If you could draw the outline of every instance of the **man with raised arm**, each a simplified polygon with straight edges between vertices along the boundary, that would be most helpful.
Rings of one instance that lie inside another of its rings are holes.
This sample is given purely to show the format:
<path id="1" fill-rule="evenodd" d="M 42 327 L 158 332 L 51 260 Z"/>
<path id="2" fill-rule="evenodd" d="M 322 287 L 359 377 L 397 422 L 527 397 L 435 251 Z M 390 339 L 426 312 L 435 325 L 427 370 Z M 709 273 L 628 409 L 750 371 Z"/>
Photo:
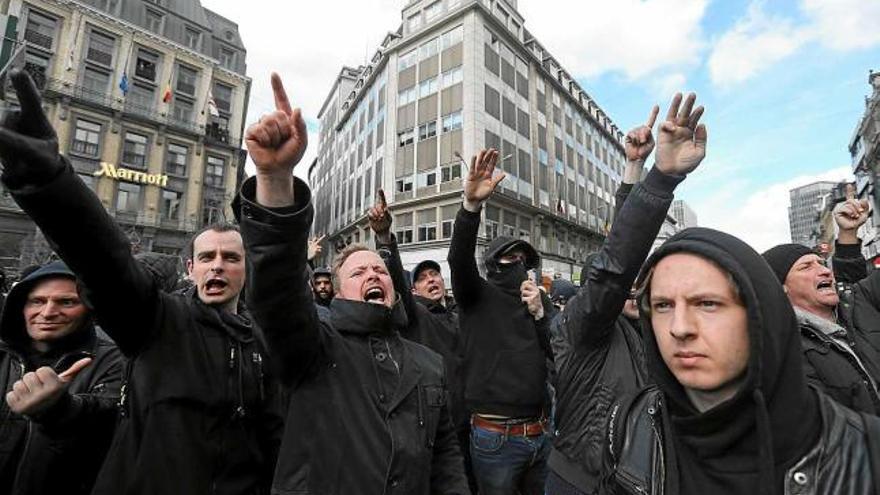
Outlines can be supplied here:
<path id="1" fill-rule="evenodd" d="M 407 317 L 383 260 L 363 245 L 350 245 L 337 256 L 333 270 L 337 285 L 336 296 L 330 304 L 330 319 L 318 319 L 308 284 L 306 241 L 313 215 L 310 189 L 291 174 L 306 149 L 307 131 L 299 109 L 293 111 L 278 75 L 271 76 L 277 111 L 264 116 L 247 130 L 246 144 L 258 172 L 244 183 L 236 208 L 241 220 L 248 262 L 247 298 L 274 371 L 290 389 L 291 401 L 272 492 L 276 494 L 470 494 L 464 475 L 463 462 L 448 413 L 442 357 L 423 346 L 402 338 L 398 330 L 407 326 Z"/>
<path id="2" fill-rule="evenodd" d="M 482 151 L 473 159 L 464 184 L 464 202 L 456 217 L 448 258 L 454 294 L 459 307 L 462 336 L 465 342 L 464 360 L 465 405 L 471 416 L 471 454 L 473 470 L 481 494 L 543 494 L 550 443 L 546 430 L 547 406 L 547 359 L 549 355 L 549 322 L 556 310 L 527 274 L 538 266 L 538 252 L 527 241 L 501 236 L 491 241 L 483 255 L 488 278 L 481 278 L 476 262 L 475 251 L 482 207 L 504 175 L 493 176 L 499 153 L 493 149 Z"/>
<path id="3" fill-rule="evenodd" d="M 13 72 L 11 78 L 22 109 L 5 120 L 0 131 L 0 156 L 5 168 L 1 178 L 13 197 L 53 243 L 59 255 L 89 290 L 88 297 L 101 328 L 111 336 L 128 360 L 119 405 L 120 418 L 110 451 L 99 475 L 93 494 L 215 493 L 219 494 L 268 493 L 281 428 L 280 401 L 262 366 L 262 356 L 254 338 L 252 325 L 239 302 L 239 295 L 244 282 L 245 255 L 240 234 L 235 226 L 214 225 L 194 235 L 187 270 L 196 287 L 187 295 L 169 294 L 160 289 L 151 273 L 132 257 L 128 240 L 92 192 L 76 175 L 67 160 L 59 154 L 57 137 L 43 111 L 38 90 L 26 72 Z"/>

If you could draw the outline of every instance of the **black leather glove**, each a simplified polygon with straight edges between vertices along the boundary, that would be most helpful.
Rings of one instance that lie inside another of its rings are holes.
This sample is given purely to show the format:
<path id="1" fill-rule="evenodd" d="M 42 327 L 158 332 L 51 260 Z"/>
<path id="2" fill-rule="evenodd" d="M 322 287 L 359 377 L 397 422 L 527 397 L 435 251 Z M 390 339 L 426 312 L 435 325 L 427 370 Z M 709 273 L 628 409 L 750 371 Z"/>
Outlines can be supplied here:
<path id="1" fill-rule="evenodd" d="M 29 74 L 21 70 L 13 70 L 10 76 L 21 107 L 20 111 L 12 112 L 6 115 L 0 128 L 0 156 L 4 169 L 1 178 L 7 186 L 13 189 L 28 185 L 42 185 L 52 180 L 66 166 L 58 151 L 58 139 L 42 108 L 40 93 Z"/>

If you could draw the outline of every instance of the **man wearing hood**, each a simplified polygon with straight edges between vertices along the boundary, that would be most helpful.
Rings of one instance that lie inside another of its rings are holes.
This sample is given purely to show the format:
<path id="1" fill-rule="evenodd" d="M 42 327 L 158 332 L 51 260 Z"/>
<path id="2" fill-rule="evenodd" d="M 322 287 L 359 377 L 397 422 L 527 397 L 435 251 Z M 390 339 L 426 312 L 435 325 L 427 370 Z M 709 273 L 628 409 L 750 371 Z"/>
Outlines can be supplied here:
<path id="1" fill-rule="evenodd" d="M 278 75 L 272 76 L 277 112 L 264 116 L 247 130 L 246 144 L 258 172 L 243 184 L 236 209 L 241 221 L 249 263 L 246 295 L 273 369 L 291 392 L 286 428 L 273 483 L 273 493 L 354 494 L 469 494 L 462 460 L 447 409 L 445 375 L 441 357 L 429 348 L 402 338 L 398 330 L 407 328 L 407 316 L 380 255 L 361 245 L 349 245 L 335 259 L 333 272 L 338 292 L 330 305 L 330 319 L 319 319 L 307 285 L 306 239 L 313 217 L 311 193 L 306 184 L 291 174 L 306 148 L 307 132 L 299 109 L 292 110 Z"/>
<path id="2" fill-rule="evenodd" d="M 383 192 L 380 188 L 377 192 L 376 202 L 368 213 L 370 226 L 375 235 L 376 248 L 389 270 L 395 289 L 400 295 L 408 317 L 408 326 L 401 330 L 404 337 L 427 346 L 443 357 L 449 392 L 449 410 L 466 465 L 466 471 L 471 488 L 476 489 L 469 463 L 469 437 L 470 431 L 469 418 L 464 408 L 463 385 L 461 377 L 462 355 L 457 307 L 453 298 L 447 296 L 445 282 L 441 273 L 441 267 L 435 260 L 424 260 L 418 263 L 407 276 L 403 268 L 395 236 L 391 231 L 392 217 Z"/>
<path id="3" fill-rule="evenodd" d="M 852 284 L 846 284 L 843 292 L 845 300 L 841 301 L 834 272 L 842 274 L 844 279 L 858 266 L 865 274 L 865 265 L 856 231 L 868 218 L 867 200 L 863 203 L 851 198 L 835 207 L 834 217 L 839 229 L 833 262 L 834 273 L 821 257 L 805 246 L 797 244 L 783 244 L 766 251 L 763 255 L 783 286 L 798 320 L 802 338 L 805 370 L 808 380 L 845 406 L 876 415 L 880 413 L 880 393 L 877 388 L 880 377 L 880 347 L 875 336 L 878 316 L 875 294 L 880 293 L 880 273 L 862 280 L 851 280 Z M 856 319 L 854 308 L 857 304 L 860 310 Z"/>
<path id="4" fill-rule="evenodd" d="M 495 149 L 482 151 L 474 157 L 464 184 L 464 202 L 456 217 L 448 258 L 454 294 L 459 307 L 462 336 L 465 342 L 464 358 L 465 406 L 472 416 L 471 453 L 473 469 L 481 494 L 542 494 L 546 473 L 546 459 L 549 452 L 549 437 L 546 433 L 547 359 L 549 355 L 549 322 L 555 311 L 548 299 L 526 273 L 538 267 L 539 254 L 528 242 L 507 237 L 499 237 L 491 241 L 483 254 L 488 278 L 481 278 L 476 262 L 475 253 L 482 206 L 505 175 L 492 176 L 499 156 Z"/>
<path id="5" fill-rule="evenodd" d="M 335 293 L 332 277 L 332 270 L 328 267 L 319 267 L 314 269 L 312 276 L 312 285 L 315 304 L 325 307 L 329 307 L 334 297 Z"/>
<path id="6" fill-rule="evenodd" d="M 696 95 L 690 94 L 682 105 L 682 96 L 678 94 L 673 98 L 667 120 L 660 125 L 656 163 L 643 182 L 638 183 L 644 162 L 654 149 L 652 129 L 660 108 L 654 106 L 646 124 L 627 133 L 625 149 L 628 160 L 622 184 L 617 194 L 615 221 L 600 251 L 589 256 L 582 272 L 582 285 L 577 294 L 554 321 L 551 341 L 554 353 L 556 402 L 554 447 L 549 459 L 548 494 L 591 494 L 599 484 L 602 471 L 602 450 L 605 444 L 604 422 L 614 401 L 643 387 L 648 381 L 633 284 L 672 203 L 674 190 L 683 179 L 680 162 L 686 162 L 688 167 L 697 167 L 705 153 L 705 137 L 702 133 L 698 147 L 693 138 L 704 108 L 694 106 Z M 679 114 L 684 128 L 678 129 Z"/>
<path id="7" fill-rule="evenodd" d="M 244 281 L 245 255 L 240 234 L 233 225 L 213 225 L 194 235 L 186 268 L 195 288 L 188 295 L 163 292 L 151 271 L 132 257 L 129 242 L 92 191 L 80 181 L 68 161 L 59 155 L 57 137 L 43 111 L 38 90 L 26 72 L 14 71 L 11 76 L 21 107 L 0 127 L 0 156 L 5 167 L 2 179 L 15 200 L 54 244 L 57 252 L 84 283 L 100 325 L 128 359 L 119 404 L 120 418 L 109 454 L 95 484 L 94 494 L 215 493 L 268 493 L 281 428 L 280 397 L 264 370 L 250 320 L 238 302 Z"/>
<path id="8" fill-rule="evenodd" d="M 642 326 L 650 377 L 657 385 L 616 403 L 608 416 L 605 485 L 608 493 L 731 494 L 873 494 L 877 488 L 877 446 L 880 439 L 880 419 L 848 409 L 815 388 L 808 387 L 801 365 L 802 357 L 798 323 L 779 282 L 765 261 L 749 246 L 733 236 L 705 228 L 693 228 L 673 236 L 647 260 L 640 277 Z"/>
<path id="9" fill-rule="evenodd" d="M 5 398 L 0 407 L 0 492 L 11 495 L 62 493 L 85 495 L 91 493 L 95 478 L 109 447 L 115 422 L 122 374 L 122 357 L 114 344 L 97 336 L 90 311 L 82 302 L 74 275 L 63 262 L 56 261 L 37 269 L 15 286 L 9 293 L 0 322 L 0 382 Z"/>

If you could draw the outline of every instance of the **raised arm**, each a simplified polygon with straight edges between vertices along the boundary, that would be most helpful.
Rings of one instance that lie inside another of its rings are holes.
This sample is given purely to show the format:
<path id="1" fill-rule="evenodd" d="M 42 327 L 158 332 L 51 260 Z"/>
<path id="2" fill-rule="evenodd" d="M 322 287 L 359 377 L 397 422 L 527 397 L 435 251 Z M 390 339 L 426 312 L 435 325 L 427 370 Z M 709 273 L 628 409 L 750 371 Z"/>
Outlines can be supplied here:
<path id="1" fill-rule="evenodd" d="M 155 317 L 159 312 L 159 292 L 153 279 L 131 255 L 129 242 L 92 191 L 77 177 L 69 163 L 59 154 L 57 136 L 42 109 L 39 93 L 29 75 L 22 71 L 13 71 L 11 78 L 22 109 L 6 118 L 0 128 L 0 158 L 4 165 L 2 179 L 15 200 L 40 228 L 60 256 L 86 285 L 90 302 L 95 308 L 103 329 L 112 337 L 122 352 L 130 356 L 143 347 L 159 329 Z"/>
<path id="2" fill-rule="evenodd" d="M 858 229 L 867 221 L 870 211 L 868 200 L 859 200 L 855 198 L 855 187 L 851 184 L 846 185 L 846 201 L 837 204 L 833 211 L 833 217 L 838 227 L 838 236 L 836 241 L 832 264 L 836 281 L 848 284 L 853 284 L 865 279 L 868 275 L 867 262 L 861 251 L 861 241 L 858 237 Z"/>
<path id="3" fill-rule="evenodd" d="M 571 342 L 591 346 L 608 336 L 622 310 L 634 281 L 664 220 L 673 198 L 673 191 L 686 175 L 694 170 L 705 156 L 707 136 L 706 128 L 699 121 L 703 111 L 702 107 L 693 108 L 696 96 L 691 93 L 682 105 L 682 96 L 678 93 L 673 99 L 667 119 L 660 127 L 658 152 L 655 165 L 643 182 L 636 185 L 623 207 L 599 253 L 592 258 L 578 295 L 567 304 L 563 317 L 563 326 Z M 652 111 L 651 124 L 656 113 Z"/>
<path id="4" fill-rule="evenodd" d="M 456 217 L 448 255 L 453 289 L 458 305 L 463 306 L 476 304 L 482 282 L 477 265 L 475 255 L 482 205 L 491 195 L 497 186 L 506 176 L 504 171 L 493 177 L 498 158 L 498 150 L 491 149 L 482 151 L 473 157 L 464 183 L 463 204 Z"/>
<path id="5" fill-rule="evenodd" d="M 383 259 L 389 271 L 395 291 L 400 297 L 408 318 L 408 327 L 402 330 L 406 338 L 408 330 L 416 328 L 418 324 L 418 313 L 415 299 L 412 293 L 409 281 L 406 279 L 395 236 L 391 233 L 392 219 L 383 189 L 378 189 L 376 196 L 376 201 L 373 207 L 368 212 L 369 225 L 375 236 L 375 246 L 377 251 Z"/>
<path id="6" fill-rule="evenodd" d="M 634 185 L 640 181 L 646 160 L 654 149 L 655 144 L 652 132 L 653 126 L 659 111 L 659 106 L 655 105 L 652 110 L 647 123 L 629 131 L 625 139 L 625 154 L 627 159 L 621 184 L 615 194 L 614 220 L 618 217 L 621 209 Z"/>
<path id="7" fill-rule="evenodd" d="M 284 384 L 295 385 L 312 369 L 322 356 L 320 328 L 309 285 L 307 259 L 307 240 L 313 216 L 310 192 L 306 184 L 293 176 L 293 169 L 301 159 L 307 145 L 307 131 L 300 110 L 292 110 L 278 74 L 272 74 L 272 82 L 277 111 L 262 118 L 248 129 L 245 140 L 249 152 L 256 166 L 256 176 L 247 180 L 243 186 L 235 207 L 240 218 L 246 253 L 247 267 L 246 301 L 257 325 L 257 335 L 268 356 L 270 366 Z"/>

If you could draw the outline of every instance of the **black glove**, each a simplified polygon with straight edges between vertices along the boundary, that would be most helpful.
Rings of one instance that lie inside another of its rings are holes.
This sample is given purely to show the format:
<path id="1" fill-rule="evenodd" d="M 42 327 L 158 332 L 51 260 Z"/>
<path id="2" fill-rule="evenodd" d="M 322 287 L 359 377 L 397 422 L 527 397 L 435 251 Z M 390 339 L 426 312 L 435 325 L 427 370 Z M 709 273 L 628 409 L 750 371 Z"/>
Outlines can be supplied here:
<path id="1" fill-rule="evenodd" d="M 4 119 L 0 131 L 0 156 L 4 169 L 1 178 L 7 186 L 14 189 L 27 185 L 42 185 L 52 180 L 66 166 L 58 151 L 58 139 L 42 108 L 40 93 L 29 74 L 21 70 L 13 70 L 10 77 L 22 110 L 9 113 Z"/>

